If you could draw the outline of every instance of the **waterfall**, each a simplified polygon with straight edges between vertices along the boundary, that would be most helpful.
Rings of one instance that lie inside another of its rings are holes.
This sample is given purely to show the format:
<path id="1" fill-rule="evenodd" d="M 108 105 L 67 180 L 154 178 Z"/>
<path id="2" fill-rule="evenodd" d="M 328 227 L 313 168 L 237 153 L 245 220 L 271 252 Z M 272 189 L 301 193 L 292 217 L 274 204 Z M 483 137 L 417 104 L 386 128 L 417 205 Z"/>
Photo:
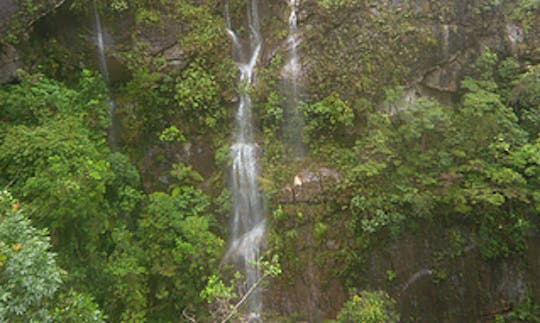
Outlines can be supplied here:
<path id="1" fill-rule="evenodd" d="M 289 0 L 289 4 L 291 12 L 289 18 L 289 33 L 287 41 L 288 45 L 290 48 L 290 57 L 288 62 L 285 67 L 285 76 L 291 80 L 291 84 L 294 90 L 297 91 L 297 82 L 298 78 L 301 68 L 298 59 L 297 48 L 299 44 L 299 41 L 297 33 L 297 0 Z"/>
<path id="2" fill-rule="evenodd" d="M 248 89 L 253 81 L 254 70 L 262 47 L 262 41 L 259 29 L 259 22 L 257 0 L 247 0 L 247 9 L 246 22 L 249 32 L 249 38 L 241 41 L 232 28 L 228 14 L 226 13 L 227 30 L 232 39 L 233 45 L 233 59 L 240 72 L 239 86 L 239 102 L 235 122 L 234 141 L 230 148 L 230 157 L 232 161 L 231 180 L 231 185 L 233 204 L 233 215 L 231 227 L 232 242 L 227 253 L 226 258 L 236 263 L 245 275 L 248 288 L 257 282 L 260 276 L 259 269 L 255 263 L 260 259 L 260 249 L 265 233 L 265 223 L 262 200 L 258 187 L 257 178 L 259 169 L 257 163 L 258 146 L 254 139 L 252 124 L 252 104 Z M 262 309 L 262 294 L 258 287 L 248 299 L 249 321 L 260 321 Z"/>
<path id="3" fill-rule="evenodd" d="M 109 72 L 106 59 L 105 52 L 105 48 L 102 29 L 101 20 L 98 11 L 96 0 L 93 0 L 93 8 L 95 28 L 95 38 L 98 54 L 99 68 L 106 86 L 109 87 L 110 85 L 110 81 Z M 113 100 L 110 99 L 106 102 L 109 107 L 110 120 L 111 122 L 110 127 L 108 131 L 108 139 L 109 145 L 113 151 L 118 150 L 119 134 L 119 125 L 115 113 L 116 106 Z"/>
<path id="4" fill-rule="evenodd" d="M 99 65 L 100 71 L 107 85 L 109 85 L 109 74 L 105 54 L 105 48 L 103 38 L 103 34 L 102 30 L 101 21 L 98 11 L 96 1 L 94 0 L 93 3 L 94 19 L 95 25 L 96 39 L 96 43 L 98 51 L 98 55 Z"/>
<path id="5" fill-rule="evenodd" d="M 304 154 L 304 149 L 301 132 L 304 124 L 302 113 L 299 110 L 299 79 L 301 71 L 301 65 L 298 56 L 298 48 L 300 41 L 297 29 L 297 18 L 298 0 L 289 0 L 290 13 L 289 20 L 289 34 L 287 40 L 287 45 L 289 49 L 289 58 L 282 71 L 283 85 L 283 91 L 286 99 L 284 125 L 284 135 L 285 141 L 290 145 L 293 150 L 292 156 L 301 159 Z"/>

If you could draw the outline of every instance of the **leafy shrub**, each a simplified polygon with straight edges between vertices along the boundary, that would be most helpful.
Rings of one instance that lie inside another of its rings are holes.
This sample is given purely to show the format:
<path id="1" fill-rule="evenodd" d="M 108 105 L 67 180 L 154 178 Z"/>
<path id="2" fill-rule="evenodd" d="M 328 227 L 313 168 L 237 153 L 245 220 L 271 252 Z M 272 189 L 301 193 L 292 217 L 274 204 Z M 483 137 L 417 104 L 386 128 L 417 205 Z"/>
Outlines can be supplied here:
<path id="1" fill-rule="evenodd" d="M 306 123 L 304 136 L 308 138 L 304 141 L 311 142 L 316 138 L 320 138 L 321 140 L 333 138 L 337 135 L 343 135 L 346 128 L 352 126 L 355 116 L 353 111 L 348 104 L 336 96 L 328 96 L 324 100 L 311 104 L 306 104 L 301 107 L 306 119 Z"/>
<path id="2" fill-rule="evenodd" d="M 399 322 L 399 314 L 394 311 L 395 301 L 389 297 L 386 293 L 379 291 L 372 292 L 366 291 L 362 291 L 359 295 L 355 295 L 351 300 L 347 301 L 339 313 L 336 321 L 339 323 L 356 323 L 360 322 L 367 323 L 380 323 Z"/>

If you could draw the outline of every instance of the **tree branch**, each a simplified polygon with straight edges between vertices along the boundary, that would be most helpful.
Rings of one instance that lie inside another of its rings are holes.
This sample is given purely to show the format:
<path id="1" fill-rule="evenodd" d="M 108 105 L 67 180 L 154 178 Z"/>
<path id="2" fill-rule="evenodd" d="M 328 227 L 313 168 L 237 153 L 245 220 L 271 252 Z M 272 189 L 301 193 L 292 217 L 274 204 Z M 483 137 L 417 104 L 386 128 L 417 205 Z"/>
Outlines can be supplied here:
<path id="1" fill-rule="evenodd" d="M 249 289 L 243 296 L 240 300 L 232 309 L 226 317 L 221 322 L 221 323 L 225 323 L 230 320 L 233 316 L 243 304 L 244 303 L 246 302 L 249 297 L 256 289 L 262 282 L 265 278 L 269 276 L 269 274 L 265 274 L 259 278 Z"/>
<path id="2" fill-rule="evenodd" d="M 18 171 L 12 179 L 4 188 L 4 190 L 6 190 L 14 184 L 17 179 L 19 175 L 20 171 Z"/>
<path id="3" fill-rule="evenodd" d="M 184 308 L 183 312 L 182 310 L 182 316 L 188 320 L 188 321 L 193 323 L 197 323 L 197 321 L 194 316 L 190 316 L 187 312 L 187 308 Z"/>

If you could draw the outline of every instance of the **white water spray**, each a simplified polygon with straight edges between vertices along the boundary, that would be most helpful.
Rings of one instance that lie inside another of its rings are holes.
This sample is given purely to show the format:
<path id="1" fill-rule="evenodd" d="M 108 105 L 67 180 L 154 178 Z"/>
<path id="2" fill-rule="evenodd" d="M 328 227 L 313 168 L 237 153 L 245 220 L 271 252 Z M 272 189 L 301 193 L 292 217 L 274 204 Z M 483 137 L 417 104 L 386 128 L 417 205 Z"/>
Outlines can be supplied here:
<path id="1" fill-rule="evenodd" d="M 257 158 L 258 146 L 255 142 L 252 126 L 252 105 L 250 96 L 247 90 L 252 83 L 255 68 L 262 46 L 262 41 L 259 29 L 259 22 L 257 0 L 248 0 L 247 7 L 247 23 L 250 33 L 249 39 L 242 42 L 232 28 L 228 13 L 226 18 L 227 30 L 233 41 L 233 59 L 240 70 L 239 91 L 240 89 L 238 110 L 236 116 L 236 126 L 233 143 L 230 149 L 230 155 L 232 162 L 231 186 L 233 202 L 233 215 L 231 231 L 232 239 L 226 258 L 236 263 L 245 275 L 248 288 L 256 284 L 260 276 L 259 269 L 256 264 L 260 256 L 260 250 L 265 232 L 265 224 L 262 199 L 259 192 L 257 180 L 258 173 Z M 258 287 L 248 299 L 249 321 L 260 321 L 262 310 L 262 297 L 261 292 Z"/>

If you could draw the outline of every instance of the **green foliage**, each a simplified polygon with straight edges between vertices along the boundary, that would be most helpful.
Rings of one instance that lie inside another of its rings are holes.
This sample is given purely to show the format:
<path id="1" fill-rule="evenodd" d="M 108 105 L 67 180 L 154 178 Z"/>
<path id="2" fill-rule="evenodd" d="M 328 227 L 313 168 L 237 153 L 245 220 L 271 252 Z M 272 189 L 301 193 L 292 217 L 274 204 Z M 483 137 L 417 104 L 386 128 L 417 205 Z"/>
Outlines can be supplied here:
<path id="1" fill-rule="evenodd" d="M 279 129 L 281 124 L 283 120 L 283 109 L 280 105 L 280 99 L 279 95 L 275 92 L 271 92 L 266 99 L 266 102 L 262 105 L 263 109 L 261 115 L 262 120 L 265 133 L 269 135 Z"/>
<path id="2" fill-rule="evenodd" d="M 111 279 L 108 291 L 110 296 L 107 303 L 112 321 L 120 321 L 124 322 L 137 321 L 144 321 L 148 311 L 147 308 L 149 304 L 147 299 L 148 287 L 147 274 L 148 270 L 145 264 L 147 255 L 137 242 L 130 231 L 124 227 L 116 229 L 112 232 L 111 237 L 115 244 L 114 251 L 110 254 L 107 265 L 106 270 Z"/>
<path id="3" fill-rule="evenodd" d="M 0 180 L 3 185 L 8 184 L 28 204 L 27 211 L 36 225 L 51 232 L 54 250 L 59 254 L 58 261 L 70 273 L 65 277 L 66 286 L 89 292 L 100 302 L 104 303 L 104 294 L 108 288 L 108 280 L 112 274 L 105 269 L 106 255 L 119 242 L 109 239 L 114 227 L 133 226 L 136 222 L 133 218 L 142 200 L 139 175 L 128 159 L 119 153 L 111 154 L 105 144 L 106 126 L 108 122 L 108 108 L 104 101 L 104 88 L 101 81 L 88 72 L 83 72 L 78 88 L 70 89 L 45 77 L 26 75 L 20 84 L 5 87 L 0 90 L 2 96 L 7 98 L 0 107 L 7 112 L 4 122 L 6 129 L 0 140 Z M 77 293 L 61 296 L 57 301 L 60 307 L 51 312 L 69 321 L 88 314 L 88 321 L 98 321 L 98 313 L 88 305 L 91 300 L 84 294 Z"/>
<path id="4" fill-rule="evenodd" d="M 353 148 L 337 150 L 330 158 L 341 161 L 347 177 L 340 190 L 349 196 L 348 205 L 342 205 L 340 209 L 349 211 L 351 218 L 348 226 L 352 235 L 383 232 L 394 236 L 407 224 L 414 223 L 415 219 L 466 221 L 474 228 L 474 239 L 478 243 L 483 256 L 488 259 L 507 256 L 524 250 L 523 234 L 530 228 L 529 217 L 536 211 L 537 182 L 535 178 L 537 149 L 534 144 L 527 144 L 527 133 L 522 130 L 519 120 L 512 108 L 504 104 L 501 98 L 501 89 L 495 77 L 497 57 L 487 49 L 475 66 L 474 73 L 476 78 L 468 77 L 462 82 L 463 94 L 461 104 L 454 109 L 443 107 L 432 101 L 422 99 L 404 106 L 405 110 L 393 115 L 380 113 L 370 114 L 367 120 L 367 135 L 357 140 Z M 396 93 L 390 91 L 390 102 L 396 102 Z"/>
<path id="5" fill-rule="evenodd" d="M 317 222 L 314 229 L 314 233 L 316 238 L 322 240 L 325 236 L 328 230 L 328 227 L 325 223 L 321 222 Z"/>
<path id="6" fill-rule="evenodd" d="M 110 6 L 113 11 L 120 12 L 124 11 L 130 8 L 126 0 L 113 0 L 110 4 Z"/>
<path id="7" fill-rule="evenodd" d="M 159 18 L 159 13 L 150 9 L 144 8 L 140 8 L 137 12 L 135 18 L 136 23 L 140 25 L 146 26 L 150 26 L 155 24 L 159 22 L 160 16 Z"/>
<path id="8" fill-rule="evenodd" d="M 135 10 L 139 25 L 132 35 L 136 40 L 136 45 L 133 50 L 122 54 L 128 64 L 132 77 L 123 88 L 119 91 L 117 113 L 121 118 L 122 140 L 129 148 L 132 153 L 140 154 L 140 144 L 160 140 L 182 140 L 184 137 L 169 137 L 171 128 L 181 129 L 182 134 L 207 134 L 228 128 L 229 122 L 224 122 L 228 117 L 226 98 L 234 96 L 234 82 L 236 69 L 230 60 L 229 45 L 222 19 L 215 10 L 217 2 L 211 1 L 197 4 L 187 1 L 136 1 L 129 4 Z M 174 61 L 164 53 L 158 54 L 150 52 L 154 45 L 145 38 L 140 36 L 150 29 L 156 32 L 167 32 L 172 25 L 182 30 L 180 40 L 174 45 L 181 51 Z M 159 132 L 155 129 L 164 129 L 167 133 Z"/>
<path id="9" fill-rule="evenodd" d="M 70 290 L 67 294 L 61 294 L 55 302 L 55 307 L 52 312 L 52 316 L 54 317 L 54 321 L 61 322 L 68 322 L 73 323 L 77 322 L 86 323 L 106 322 L 106 318 L 93 301 L 92 297 L 82 294 Z"/>
<path id="10" fill-rule="evenodd" d="M 73 257 L 70 262 L 82 256 L 81 251 L 97 242 L 98 235 L 107 229 L 107 215 L 106 185 L 113 175 L 110 169 L 110 164 L 104 159 L 106 155 L 101 154 L 78 121 L 70 119 L 50 121 L 46 126 L 31 128 L 24 126 L 15 126 L 9 130 L 0 147 L 2 154 L 0 165 L 4 165 L 3 179 L 8 180 L 15 177 L 17 181 L 12 189 L 31 203 L 28 214 L 42 227 L 48 227 L 55 238 L 61 243 L 57 246 L 67 252 L 62 254 L 62 262 L 66 261 L 66 257 Z"/>
<path id="11" fill-rule="evenodd" d="M 479 230 L 479 234 L 480 250 L 483 256 L 488 259 L 493 259 L 502 256 L 509 256 L 512 251 L 520 251 L 524 249 L 523 235 L 530 226 L 529 222 L 525 219 L 514 213 L 508 214 L 486 214 L 482 219 Z"/>
<path id="12" fill-rule="evenodd" d="M 202 68 L 203 62 L 197 62 L 184 69 L 181 76 L 176 80 L 175 93 L 174 97 L 178 105 L 183 111 L 183 115 L 187 118 L 197 118 L 200 125 L 210 128 L 215 127 L 217 122 L 221 121 L 224 117 L 221 110 L 219 109 L 218 94 L 219 88 L 214 77 Z"/>
<path id="13" fill-rule="evenodd" d="M 47 10 L 47 4 L 39 1 L 29 0 L 21 0 L 17 2 L 16 11 L 7 17 L 7 21 L 3 22 L 7 32 L 3 35 L 0 36 L 0 41 L 9 43 L 14 45 L 18 44 L 21 40 L 19 37 L 24 33 L 31 21 L 33 21 L 39 13 Z"/>
<path id="14" fill-rule="evenodd" d="M 171 124 L 165 121 L 169 118 L 164 109 L 160 109 L 171 102 L 160 96 L 162 90 L 167 90 L 169 84 L 164 79 L 165 83 L 161 88 L 159 73 L 151 71 L 146 67 L 142 67 L 133 69 L 131 79 L 126 85 L 122 92 L 125 97 L 120 100 L 117 110 L 117 114 L 121 117 L 121 133 L 122 141 L 128 145 L 134 145 L 139 142 L 143 142 L 143 138 L 148 138 L 155 135 L 156 129 L 162 129 Z M 126 99 L 126 102 L 121 101 Z"/>
<path id="15" fill-rule="evenodd" d="M 521 22 L 524 28 L 525 32 L 531 31 L 529 30 L 534 27 L 535 23 L 535 19 L 537 18 L 537 12 L 540 7 L 540 0 L 520 0 L 517 4 L 513 6 L 510 15 L 511 19 L 517 20 Z"/>
<path id="16" fill-rule="evenodd" d="M 423 25 L 415 23 L 415 13 L 417 9 L 414 4 L 401 2 L 371 2 L 351 0 L 317 0 L 314 8 L 315 14 L 305 29 L 309 43 L 303 49 L 310 59 L 309 80 L 308 90 L 311 95 L 320 100 L 334 93 L 338 93 L 341 99 L 352 100 L 362 97 L 367 98 L 382 97 L 382 89 L 403 83 L 421 50 L 428 51 L 434 44 L 432 33 Z"/>
<path id="17" fill-rule="evenodd" d="M 352 6 L 357 5 L 360 3 L 356 0 L 317 0 L 317 5 L 323 8 L 328 10 L 335 9 L 343 9 L 349 7 L 354 7 Z"/>
<path id="18" fill-rule="evenodd" d="M 234 285 L 226 286 L 223 282 L 219 277 L 220 276 L 213 274 L 208 280 L 207 284 L 205 288 L 201 293 L 201 297 L 210 303 L 216 299 L 221 299 L 230 300 L 236 297 L 236 293 L 234 291 Z"/>
<path id="19" fill-rule="evenodd" d="M 322 101 L 312 104 L 303 106 L 302 109 L 306 119 L 305 133 L 306 141 L 317 140 L 323 141 L 338 136 L 344 136 L 346 128 L 352 126 L 355 116 L 352 110 L 347 104 L 338 97 L 334 96 L 329 96 Z"/>
<path id="20" fill-rule="evenodd" d="M 234 278 L 226 285 L 218 275 L 213 275 L 209 278 L 205 288 L 201 291 L 200 295 L 210 306 L 211 310 L 211 314 L 215 321 L 226 322 L 233 319 L 245 321 L 238 313 L 241 307 L 246 301 L 251 293 L 261 286 L 267 278 L 279 276 L 282 273 L 278 255 L 274 255 L 270 260 L 259 259 L 255 264 L 260 272 L 260 276 L 252 286 L 248 286 L 244 293 L 239 295 L 235 291 L 235 286 L 240 286 L 244 284 L 245 278 L 238 272 L 234 272 Z"/>
<path id="21" fill-rule="evenodd" d="M 394 322 L 399 322 L 399 316 L 394 310 L 395 302 L 386 293 L 379 291 L 374 292 L 366 291 L 362 291 L 360 295 L 356 295 L 344 305 L 337 317 L 337 322 L 344 323 L 362 322 L 371 323 Z"/>
<path id="22" fill-rule="evenodd" d="M 404 220 L 406 215 L 423 217 L 429 215 L 434 207 L 433 194 L 437 182 L 434 178 L 440 169 L 449 166 L 450 155 L 439 149 L 444 143 L 442 136 L 447 131 L 451 131 L 450 119 L 445 110 L 432 101 L 420 100 L 414 106 L 410 106 L 401 114 L 393 118 L 383 115 L 370 117 L 368 121 L 369 135 L 362 140 L 357 142 L 353 152 L 357 157 L 359 162 L 351 165 L 348 182 L 357 187 L 357 193 L 351 198 L 349 208 L 353 214 L 364 215 L 353 221 L 366 232 L 374 232 L 386 227 L 392 227 Z"/>
<path id="23" fill-rule="evenodd" d="M 388 282 L 391 282 L 395 280 L 397 275 L 395 271 L 391 270 L 386 270 L 386 277 Z"/>
<path id="24" fill-rule="evenodd" d="M 185 141 L 186 139 L 184 135 L 183 135 L 178 128 L 174 126 L 170 126 L 162 131 L 159 137 L 160 140 L 166 142 L 178 142 Z"/>
<path id="25" fill-rule="evenodd" d="M 181 164 L 173 164 L 173 169 L 170 174 L 175 177 L 178 181 L 184 185 L 193 185 L 203 181 L 203 177 L 199 173 L 192 169 L 192 167 Z M 173 189 L 173 194 L 178 191 L 181 187 L 177 187 Z"/>
<path id="26" fill-rule="evenodd" d="M 29 75 L 22 71 L 19 72 L 21 82 L 17 84 L 0 89 L 2 116 L 1 121 L 13 123 L 31 125 L 39 125 L 55 119 L 62 119 L 67 116 L 78 121 L 92 131 L 91 134 L 96 138 L 103 135 L 109 124 L 108 108 L 105 101 L 105 87 L 100 77 L 95 75 L 89 71 L 83 70 L 79 84 L 76 89 L 70 89 L 61 83 L 47 78 L 42 75 Z"/>
<path id="27" fill-rule="evenodd" d="M 81 69 L 80 62 L 90 60 L 95 54 L 89 50 L 84 52 L 73 53 L 73 48 L 85 48 L 88 43 L 82 39 L 70 39 L 69 42 L 62 38 L 51 34 L 45 35 L 39 31 L 42 27 L 34 31 L 36 33 L 40 33 L 40 37 L 34 37 L 32 32 L 29 40 L 23 42 L 18 46 L 18 50 L 21 61 L 21 66 L 25 66 L 28 72 L 34 75 L 38 74 L 42 74 L 51 79 L 60 80 L 66 84 L 74 85 L 77 84 L 81 76 Z M 101 79 L 100 75 L 96 76 Z"/>
<path id="28" fill-rule="evenodd" d="M 106 227 L 106 191 L 108 181 L 114 177 L 106 160 L 105 133 L 108 107 L 100 100 L 103 96 L 101 83 L 90 74 L 85 72 L 78 91 L 65 88 L 60 84 L 38 76 L 34 78 L 30 76 L 20 84 L 10 87 L 3 94 L 9 99 L 1 106 L 9 114 L 11 110 L 17 121 L 27 121 L 20 124 L 11 126 L 5 133 L 0 144 L 2 173 L 0 177 L 4 183 L 14 179 L 13 191 L 32 203 L 28 212 L 40 227 L 49 227 L 55 238 L 64 237 L 68 239 L 61 246 L 79 250 L 80 244 L 85 245 L 85 239 L 95 240 Z M 74 224 L 74 219 L 88 221 L 84 227 Z"/>
<path id="29" fill-rule="evenodd" d="M 51 246 L 45 229 L 39 230 L 33 227 L 28 219 L 24 216 L 19 208 L 19 202 L 15 201 L 7 191 L 1 191 L 0 196 L 0 253 L 2 260 L 0 267 L 0 317 L 2 321 L 15 322 L 42 322 L 51 321 L 74 322 L 104 322 L 104 316 L 97 306 L 89 296 L 71 291 L 67 294 L 57 293 L 62 284 L 61 277 L 62 270 L 56 264 L 56 255 L 49 250 Z"/>
<path id="30" fill-rule="evenodd" d="M 224 242 L 209 231 L 210 223 L 207 215 L 209 203 L 208 199 L 201 191 L 185 186 L 177 187 L 170 195 L 162 193 L 154 193 L 149 196 L 149 203 L 142 212 L 136 235 L 145 256 L 144 264 L 148 271 L 148 302 L 162 304 L 159 309 L 148 311 L 147 319 L 154 321 L 179 316 L 183 309 L 190 305 L 194 306 L 202 304 L 199 293 L 204 287 L 216 265 L 216 261 Z"/>
<path id="31" fill-rule="evenodd" d="M 284 212 L 281 204 L 279 205 L 278 205 L 276 209 L 273 210 L 272 215 L 273 219 L 277 221 L 282 220 L 284 216 Z"/>
<path id="32" fill-rule="evenodd" d="M 107 179 L 105 197 L 110 207 L 110 211 L 111 215 L 107 218 L 107 223 L 110 228 L 125 224 L 134 224 L 133 218 L 139 212 L 138 208 L 142 203 L 144 195 L 140 190 L 141 182 L 137 169 L 132 165 L 130 161 L 126 156 L 119 153 L 114 153 L 109 155 L 106 159 L 111 171 L 110 177 Z"/>
<path id="33" fill-rule="evenodd" d="M 177 6 L 176 13 L 176 19 L 183 22 L 190 21 L 188 32 L 182 33 L 179 45 L 190 54 L 211 53 L 217 54 L 217 56 L 226 55 L 226 52 L 219 53 L 215 52 L 226 47 L 228 43 L 225 28 L 225 23 L 221 17 L 214 14 L 215 7 L 218 2 L 215 0 L 208 1 L 200 5 L 193 5 L 187 1 L 183 1 Z"/>
<path id="34" fill-rule="evenodd" d="M 5 208 L 1 210 L 0 225 L 0 252 L 5 258 L 0 269 L 0 319 L 7 321 L 41 321 L 49 319 L 47 308 L 61 284 L 60 271 L 56 264 L 55 255 L 49 251 L 50 243 L 45 230 L 38 230 L 31 226 L 31 222 L 19 212 Z M 10 201 L 14 202 L 7 191 L 3 191 L 0 196 L 4 205 Z"/>
<path id="35" fill-rule="evenodd" d="M 526 72 L 522 74 L 516 74 L 515 79 L 511 84 L 514 85 L 511 91 L 508 95 L 508 100 L 511 106 L 514 110 L 520 121 L 520 124 L 523 128 L 528 133 L 530 138 L 536 138 L 540 131 L 540 82 L 538 78 L 540 71 L 540 65 L 531 66 L 529 65 Z"/>
<path id="36" fill-rule="evenodd" d="M 174 151 L 182 141 L 202 135 L 220 143 L 215 158 L 219 166 L 227 166 L 229 150 L 227 140 L 236 91 L 250 91 L 264 143 L 264 170 L 259 184 L 269 198 L 277 197 L 281 187 L 298 168 L 314 163 L 337 165 L 343 180 L 335 188 L 338 198 L 323 202 L 318 217 L 299 209 L 289 214 L 281 204 L 272 213 L 277 240 L 293 264 L 298 264 L 293 242 L 304 235 L 294 226 L 312 221 L 310 229 L 321 246 L 342 228 L 337 256 L 345 265 L 331 269 L 358 278 L 371 240 L 395 235 L 422 220 L 450 226 L 465 222 L 484 257 L 492 260 L 524 250 L 523 234 L 540 210 L 540 118 L 538 66 L 512 57 L 500 62 L 494 51 L 486 50 L 461 86 L 461 102 L 450 108 L 425 99 L 404 105 L 401 87 L 424 53 L 437 48 L 427 21 L 477 21 L 473 29 L 484 26 L 497 1 L 488 0 L 465 2 L 454 13 L 445 2 L 427 1 L 420 13 L 417 3 L 398 1 L 319 0 L 306 2 L 308 15 L 300 27 L 303 34 L 302 55 L 309 58 L 307 96 L 313 99 L 301 107 L 306 119 L 304 133 L 314 152 L 314 158 L 292 166 L 287 148 L 279 140 L 287 137 L 287 122 L 277 76 L 284 62 L 280 53 L 267 53 L 258 65 L 256 87 L 234 89 L 236 69 L 230 58 L 230 43 L 221 14 L 222 1 L 99 0 L 96 6 L 101 15 L 133 17 L 133 47 L 117 56 L 129 66 L 130 78 L 125 84 L 114 84 L 122 139 L 134 160 L 152 144 Z M 176 182 L 166 192 L 142 193 L 139 172 L 125 155 L 110 152 L 105 141 L 109 120 L 108 94 L 100 76 L 88 71 L 73 73 L 89 60 L 82 54 L 73 56 L 69 47 L 50 37 L 28 46 L 24 64 L 48 75 L 72 81 L 70 87 L 42 75 L 21 73 L 17 82 L 0 88 L 0 186 L 8 186 L 23 202 L 37 230 L 16 210 L 11 199 L 0 198 L 2 213 L 0 224 L 0 311 L 15 318 L 1 320 L 94 322 L 105 320 L 92 298 L 106 308 L 110 321 L 177 321 L 186 307 L 204 317 L 207 300 L 220 299 L 237 300 L 234 289 L 217 279 L 216 272 L 223 245 L 213 216 L 227 217 L 231 195 L 225 190 L 214 201 L 195 186 L 209 187 L 191 165 L 175 164 L 170 171 Z M 349 301 L 341 314 L 341 321 L 398 320 L 391 312 L 392 301 L 385 294 L 365 292 Z M 44 9 L 42 3 L 24 0 L 2 40 L 17 43 L 19 32 Z M 527 34 L 534 30 L 538 0 L 526 0 L 512 5 L 510 18 L 521 23 Z M 275 14 L 261 16 L 261 27 L 270 48 L 285 38 L 285 19 L 274 19 Z M 178 42 L 162 53 L 155 53 L 156 44 L 146 36 L 168 33 L 178 29 Z M 534 305 L 517 306 L 511 319 L 532 321 Z M 396 113 L 387 114 L 370 109 L 385 96 Z M 233 25 L 246 10 L 244 1 L 231 1 Z M 92 1 L 70 1 L 72 12 L 88 14 Z M 442 256 L 459 256 L 464 239 L 458 234 L 448 244 L 457 252 Z M 61 285 L 57 262 L 67 270 Z M 286 5 L 267 4 L 265 8 L 276 12 Z M 387 270 L 387 281 L 394 281 L 395 273 Z M 52 247 L 47 240 L 45 228 L 51 233 Z M 250 33 L 243 27 L 238 27 L 238 33 Z M 436 279 L 446 277 L 441 269 Z"/>
<path id="37" fill-rule="evenodd" d="M 523 302 L 516 305 L 509 314 L 504 315 L 495 315 L 495 323 L 514 322 L 521 322 L 540 323 L 540 306 L 534 303 L 530 297 L 527 297 Z"/>
<path id="38" fill-rule="evenodd" d="M 531 200 L 534 202 L 534 208 L 536 212 L 540 211 L 540 193 L 539 189 L 540 185 L 539 179 L 540 169 L 540 138 L 523 146 L 519 149 L 513 152 L 511 160 L 515 167 L 523 174 L 527 181 L 527 190 Z"/>

